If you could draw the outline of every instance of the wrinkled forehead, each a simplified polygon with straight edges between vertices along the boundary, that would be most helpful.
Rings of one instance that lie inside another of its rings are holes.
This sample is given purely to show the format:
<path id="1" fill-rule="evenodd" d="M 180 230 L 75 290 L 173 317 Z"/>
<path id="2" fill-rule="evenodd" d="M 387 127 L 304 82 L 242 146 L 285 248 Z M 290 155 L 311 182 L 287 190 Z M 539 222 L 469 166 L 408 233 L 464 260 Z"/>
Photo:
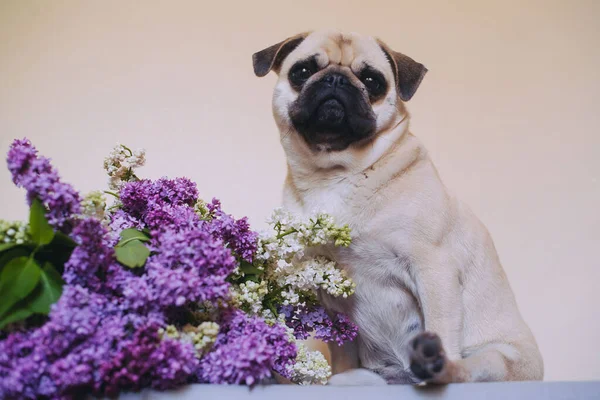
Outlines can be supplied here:
<path id="1" fill-rule="evenodd" d="M 354 71 L 359 71 L 366 64 L 374 68 L 387 75 L 392 76 L 392 71 L 384 52 L 375 38 L 354 33 L 343 33 L 335 31 L 319 31 L 309 34 L 304 40 L 287 58 L 282 65 L 282 71 L 287 71 L 293 64 L 299 60 L 307 59 L 311 57 L 315 57 L 319 66 L 323 68 L 329 65 L 337 65 L 349 67 Z"/>

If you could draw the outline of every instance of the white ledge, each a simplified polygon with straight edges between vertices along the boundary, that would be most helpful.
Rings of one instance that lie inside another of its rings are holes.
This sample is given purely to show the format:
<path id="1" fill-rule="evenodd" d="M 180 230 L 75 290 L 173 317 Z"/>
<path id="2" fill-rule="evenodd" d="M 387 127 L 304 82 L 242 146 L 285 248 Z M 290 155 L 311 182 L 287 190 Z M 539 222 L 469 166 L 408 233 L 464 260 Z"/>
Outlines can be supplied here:
<path id="1" fill-rule="evenodd" d="M 119 396 L 124 400 L 165 400 L 169 399 L 188 400 L 196 399 L 235 400 L 251 399 L 256 400 L 374 400 L 386 399 L 403 400 L 441 399 L 459 400 L 470 399 L 501 400 L 571 400 L 575 399 L 592 400 L 600 400 L 600 380 L 591 382 L 514 382 L 453 384 L 444 386 L 430 387 L 402 385 L 378 386 L 300 386 L 280 385 L 262 386 L 251 389 L 243 386 L 201 385 L 191 385 L 175 391 L 161 392 L 146 390 L 139 393 L 129 393 Z"/>

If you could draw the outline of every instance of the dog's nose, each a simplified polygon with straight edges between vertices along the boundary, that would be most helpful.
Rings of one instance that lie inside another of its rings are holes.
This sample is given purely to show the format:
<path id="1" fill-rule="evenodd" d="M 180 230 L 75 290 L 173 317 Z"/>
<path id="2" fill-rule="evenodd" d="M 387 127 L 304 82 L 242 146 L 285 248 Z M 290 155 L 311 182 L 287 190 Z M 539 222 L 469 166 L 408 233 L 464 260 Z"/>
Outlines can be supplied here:
<path id="1" fill-rule="evenodd" d="M 333 87 L 341 87 L 348 84 L 348 80 L 347 77 L 342 74 L 336 73 L 326 75 L 323 79 L 323 80 L 328 86 Z"/>

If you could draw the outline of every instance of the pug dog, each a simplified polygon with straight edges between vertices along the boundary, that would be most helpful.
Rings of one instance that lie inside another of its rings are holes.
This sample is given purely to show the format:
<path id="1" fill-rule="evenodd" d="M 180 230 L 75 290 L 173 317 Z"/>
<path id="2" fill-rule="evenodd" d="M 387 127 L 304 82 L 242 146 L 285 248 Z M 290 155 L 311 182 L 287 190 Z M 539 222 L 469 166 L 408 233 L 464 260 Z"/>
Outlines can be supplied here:
<path id="1" fill-rule="evenodd" d="M 356 293 L 346 300 L 321 295 L 327 310 L 346 313 L 359 326 L 359 335 L 354 342 L 342 346 L 330 345 L 334 384 L 431 383 L 520 380 L 542 380 L 543 361 L 532 333 L 520 314 L 512 291 L 488 231 L 469 209 L 445 188 L 423 145 L 409 130 L 410 117 L 405 105 L 414 95 L 427 71 L 424 65 L 403 54 L 394 51 L 377 38 L 336 31 L 317 31 L 294 36 L 253 54 L 254 73 L 261 78 L 273 70 L 278 76 L 272 100 L 273 112 L 287 160 L 288 171 L 284 189 L 284 206 L 297 214 L 306 215 L 315 210 L 328 211 L 340 224 L 349 224 L 354 239 L 348 248 L 323 248 L 321 253 L 337 262 L 356 283 Z"/>

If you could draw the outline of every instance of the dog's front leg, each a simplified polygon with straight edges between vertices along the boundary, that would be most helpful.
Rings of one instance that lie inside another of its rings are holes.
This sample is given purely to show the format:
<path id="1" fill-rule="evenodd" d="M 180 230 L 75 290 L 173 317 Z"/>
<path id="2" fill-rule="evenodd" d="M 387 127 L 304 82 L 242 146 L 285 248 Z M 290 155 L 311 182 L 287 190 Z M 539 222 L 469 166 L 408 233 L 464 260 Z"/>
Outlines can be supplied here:
<path id="1" fill-rule="evenodd" d="M 417 335 L 409 344 L 410 368 L 416 376 L 426 382 L 443 384 L 447 383 L 464 382 L 519 380 L 540 380 L 543 376 L 543 362 L 531 333 L 526 332 L 516 340 L 488 342 L 476 347 L 466 348 L 462 354 L 463 321 L 462 286 L 459 279 L 460 270 L 458 264 L 438 256 L 437 260 L 426 263 L 414 265 L 413 275 L 425 323 L 425 331 Z M 449 255 L 450 251 L 439 253 Z"/>
<path id="2" fill-rule="evenodd" d="M 461 345 L 463 317 L 462 297 L 458 266 L 448 258 L 448 252 L 441 251 L 437 252 L 427 252 L 427 256 L 412 266 L 419 301 L 424 318 L 425 332 L 417 335 L 410 344 L 411 371 L 420 378 L 431 383 L 441 383 L 460 382 L 465 380 L 463 370 L 456 362 L 461 359 Z"/>

